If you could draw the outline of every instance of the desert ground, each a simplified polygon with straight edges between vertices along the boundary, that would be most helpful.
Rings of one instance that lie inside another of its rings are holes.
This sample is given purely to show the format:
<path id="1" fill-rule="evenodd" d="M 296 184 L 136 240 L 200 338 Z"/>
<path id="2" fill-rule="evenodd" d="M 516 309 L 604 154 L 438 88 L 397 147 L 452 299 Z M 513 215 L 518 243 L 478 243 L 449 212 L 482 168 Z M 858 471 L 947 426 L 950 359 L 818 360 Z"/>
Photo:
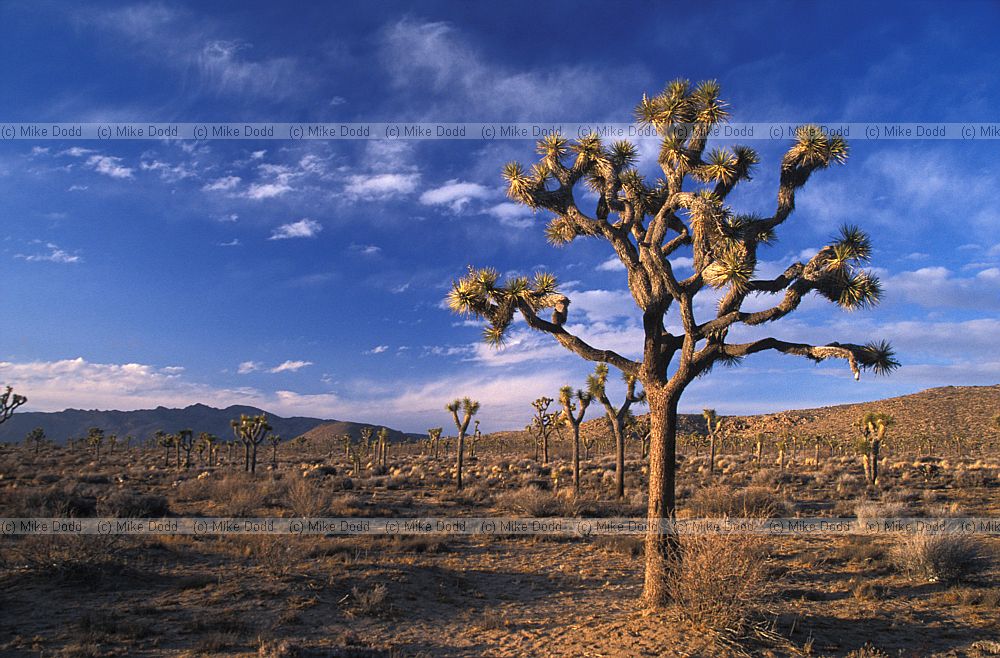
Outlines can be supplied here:
<path id="1" fill-rule="evenodd" d="M 698 537 L 690 540 L 676 596 L 686 604 L 651 613 L 637 603 L 642 587 L 642 541 L 636 536 L 176 536 L 4 536 L 0 545 L 0 656 L 693 656 L 1000 656 L 1000 580 L 997 537 L 945 548 L 955 572 L 943 575 L 920 560 L 910 538 L 888 534 L 876 536 Z M 257 474 L 246 474 L 240 454 L 221 449 L 213 466 L 196 453 L 189 468 L 179 467 L 170 448 L 134 445 L 98 455 L 88 446 L 4 446 L 0 452 L 0 516 L 108 517 L 328 517 L 645 516 L 644 467 L 639 441 L 627 444 L 626 499 L 614 497 L 615 459 L 607 440 L 591 439 L 578 494 L 574 492 L 566 432 L 553 436 L 549 464 L 539 463 L 526 433 L 485 434 L 466 458 L 464 489 L 454 490 L 455 441 L 442 441 L 436 458 L 429 442 L 393 443 L 385 466 L 368 459 L 358 467 L 340 442 L 312 437 L 280 446 L 273 464 L 271 450 L 262 450 Z M 986 438 L 932 448 L 900 437 L 882 452 L 879 484 L 867 485 L 858 456 L 837 442 L 791 448 L 782 456 L 770 445 L 760 459 L 740 441 L 721 441 L 712 474 L 704 444 L 694 435 L 680 444 L 679 517 L 764 516 L 879 517 L 1000 516 L 1000 457 Z"/>

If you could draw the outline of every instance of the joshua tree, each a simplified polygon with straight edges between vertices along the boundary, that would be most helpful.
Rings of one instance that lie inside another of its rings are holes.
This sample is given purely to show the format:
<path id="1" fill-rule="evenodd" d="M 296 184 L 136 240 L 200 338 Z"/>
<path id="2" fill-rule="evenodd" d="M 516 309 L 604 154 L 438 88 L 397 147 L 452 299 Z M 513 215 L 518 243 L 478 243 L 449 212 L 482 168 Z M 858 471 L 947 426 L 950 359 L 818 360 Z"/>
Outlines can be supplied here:
<path id="1" fill-rule="evenodd" d="M 27 397 L 13 393 L 13 388 L 7 385 L 4 392 L 0 396 L 0 425 L 11 417 L 15 409 L 27 402 Z"/>
<path id="2" fill-rule="evenodd" d="M 760 245 L 770 244 L 795 207 L 795 194 L 815 172 L 846 161 L 848 149 L 844 139 L 815 126 L 801 126 L 781 161 L 776 206 L 769 216 L 735 213 L 726 199 L 739 182 L 749 180 L 759 155 L 746 145 L 704 153 L 711 129 L 728 119 L 718 83 L 676 80 L 652 98 L 644 96 L 636 109 L 637 121 L 656 130 L 661 139 L 658 161 L 664 178 L 649 184 L 635 167 L 639 150 L 626 140 L 607 146 L 594 133 L 573 143 L 556 134 L 539 142 L 540 161 L 528 172 L 517 162 L 503 168 L 509 195 L 515 202 L 554 214 L 545 232 L 550 243 L 563 246 L 582 236 L 606 240 L 624 266 L 629 289 L 641 315 L 644 334 L 640 361 L 591 345 L 567 328 L 570 299 L 559 291 L 555 277 L 549 273 L 513 277 L 502 284 L 495 269 L 474 269 L 454 283 L 449 302 L 454 311 L 486 319 L 485 340 L 501 346 L 517 312 L 521 314 L 530 328 L 550 334 L 562 345 L 587 360 L 608 363 L 640 381 L 651 402 L 651 437 L 644 601 L 657 606 L 665 601 L 669 565 L 677 555 L 678 537 L 664 521 L 675 517 L 675 463 L 678 402 L 687 386 L 717 363 L 734 364 L 754 353 L 773 351 L 820 361 L 832 358 L 846 359 L 856 378 L 865 368 L 886 374 L 898 365 L 888 343 L 814 345 L 766 337 L 743 343 L 726 342 L 731 326 L 762 325 L 793 313 L 805 295 L 813 291 L 849 310 L 875 305 L 881 292 L 877 277 L 860 269 L 872 253 L 868 236 L 850 226 L 805 262 L 795 262 L 775 279 L 754 279 Z M 759 293 L 783 296 L 775 305 L 760 311 L 743 310 L 744 300 Z M 583 180 L 597 198 L 592 214 L 579 206 L 573 189 Z M 695 317 L 696 301 L 711 295 L 722 291 L 713 317 Z M 693 272 L 682 279 L 670 259 L 689 249 Z M 680 330 L 669 330 L 665 315 L 676 308 Z M 539 316 L 544 309 L 554 309 L 550 321 Z"/>
<path id="3" fill-rule="evenodd" d="M 575 391 L 567 384 L 560 389 L 560 401 L 563 407 L 562 418 L 563 422 L 571 426 L 573 433 L 573 479 L 575 492 L 579 493 L 580 489 L 580 428 L 587 409 L 593 398 L 589 393 L 582 390 Z"/>
<path id="4" fill-rule="evenodd" d="M 219 438 L 213 434 L 206 432 L 201 432 L 199 438 L 201 445 L 205 446 L 208 453 L 208 466 L 210 467 L 214 466 L 216 446 L 215 445 Z"/>
<path id="5" fill-rule="evenodd" d="M 722 419 L 717 417 L 715 410 L 707 408 L 703 410 L 702 414 L 706 421 L 707 428 L 710 446 L 709 447 L 710 454 L 709 473 L 714 475 L 716 456 L 716 434 L 721 427 Z"/>
<path id="6" fill-rule="evenodd" d="M 606 363 L 598 363 L 594 372 L 588 376 L 587 384 L 590 395 L 601 403 L 605 410 L 608 423 L 615 441 L 616 455 L 616 494 L 619 499 L 624 499 L 624 468 L 625 464 L 624 443 L 624 425 L 630 412 L 631 404 L 644 404 L 646 397 L 645 390 L 636 394 L 637 377 L 623 372 L 623 377 L 626 383 L 626 395 L 623 404 L 617 410 L 610 401 L 606 392 L 606 386 L 609 369 Z"/>
<path id="7" fill-rule="evenodd" d="M 164 467 L 169 467 L 170 448 L 172 447 L 173 443 L 171 436 L 166 434 L 163 430 L 157 430 L 154 434 L 154 439 L 157 446 L 164 448 L 164 454 L 165 458 Z"/>
<path id="8" fill-rule="evenodd" d="M 33 445 L 35 455 L 37 456 L 41 447 L 46 442 L 46 436 L 43 428 L 37 426 L 26 435 L 24 441 L 26 446 Z"/>
<path id="9" fill-rule="evenodd" d="M 96 461 L 100 462 L 100 451 L 105 439 L 105 435 L 104 430 L 97 427 L 90 427 L 86 439 L 86 444 L 90 447 L 94 449 Z"/>
<path id="10" fill-rule="evenodd" d="M 179 450 L 184 452 L 184 461 L 183 466 L 185 470 L 190 469 L 191 463 L 191 452 L 195 444 L 193 432 L 191 429 L 182 429 L 174 436 Z M 180 468 L 180 464 L 178 460 L 178 468 Z"/>
<path id="11" fill-rule="evenodd" d="M 272 448 L 272 468 L 277 469 L 278 464 L 277 459 L 278 450 L 278 446 L 282 440 L 281 436 L 276 434 L 272 434 L 267 437 L 267 441 L 268 441 Z"/>
<path id="12" fill-rule="evenodd" d="M 483 436 L 479 428 L 480 420 L 474 420 L 474 430 L 471 436 L 470 445 L 470 458 L 476 458 L 476 450 L 479 440 Z"/>
<path id="13" fill-rule="evenodd" d="M 530 425 L 526 428 L 535 438 L 535 460 L 539 457 L 539 446 L 541 450 L 541 459 L 543 466 L 549 462 L 549 438 L 556 428 L 559 421 L 560 415 L 556 413 L 551 413 L 547 411 L 553 400 L 547 397 L 543 396 L 532 402 L 535 412 Z"/>
<path id="14" fill-rule="evenodd" d="M 443 431 L 443 428 L 440 427 L 436 428 L 431 428 L 427 430 L 430 441 L 432 445 L 434 459 L 437 460 L 439 453 L 439 447 L 441 435 Z"/>
<path id="15" fill-rule="evenodd" d="M 243 444 L 245 456 L 244 470 L 255 474 L 258 445 L 265 440 L 273 428 L 267 421 L 266 413 L 258 416 L 250 416 L 243 414 L 240 419 L 231 421 L 231 426 L 234 432 L 235 438 Z"/>
<path id="16" fill-rule="evenodd" d="M 857 447 L 861 454 L 866 480 L 873 485 L 878 484 L 879 473 L 878 465 L 882 443 L 889 427 L 895 423 L 893 416 L 883 413 L 868 412 L 859 421 L 859 425 L 862 435 Z"/>
<path id="17" fill-rule="evenodd" d="M 379 429 L 377 447 L 376 460 L 379 465 L 384 467 L 388 467 L 389 439 L 389 430 L 384 427 Z"/>
<path id="18" fill-rule="evenodd" d="M 457 461 L 456 470 L 456 486 L 457 490 L 461 490 L 463 485 L 462 480 L 464 441 L 466 432 L 469 424 L 473 416 L 477 414 L 480 407 L 480 403 L 467 397 L 460 400 L 457 399 L 445 406 L 446 410 L 452 413 L 453 419 L 458 431 Z M 462 419 L 459 418 L 459 410 L 461 409 L 463 413 Z"/>

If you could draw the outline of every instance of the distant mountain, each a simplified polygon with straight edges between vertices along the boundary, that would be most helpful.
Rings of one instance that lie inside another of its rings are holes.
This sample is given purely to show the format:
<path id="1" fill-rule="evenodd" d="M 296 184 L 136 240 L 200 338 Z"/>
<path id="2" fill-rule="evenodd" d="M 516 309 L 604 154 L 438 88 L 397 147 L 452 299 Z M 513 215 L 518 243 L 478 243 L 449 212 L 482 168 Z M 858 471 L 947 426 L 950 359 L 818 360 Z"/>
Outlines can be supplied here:
<path id="1" fill-rule="evenodd" d="M 377 432 L 381 426 L 341 421 L 329 421 L 315 427 L 304 433 L 305 439 L 311 444 L 321 445 L 339 441 L 344 434 L 349 434 L 355 439 L 360 437 L 362 428 L 368 427 L 373 429 Z M 389 438 L 391 442 L 426 438 L 425 435 L 406 433 L 389 428 Z"/>
<path id="2" fill-rule="evenodd" d="M 48 438 L 56 443 L 65 443 L 67 439 L 85 436 L 91 427 L 100 427 L 108 434 L 116 434 L 121 438 L 131 435 L 140 440 L 152 436 L 158 429 L 170 433 L 189 428 L 196 433 L 209 432 L 227 440 L 233 437 L 230 422 L 242 414 L 257 415 L 266 412 L 250 406 L 233 406 L 220 410 L 199 403 L 182 409 L 169 409 L 161 406 L 155 409 L 130 411 L 111 411 L 70 409 L 59 412 L 17 412 L 7 421 L 0 425 L 0 442 L 20 442 L 28 432 L 37 427 L 42 427 Z M 294 438 L 330 421 L 316 418 L 298 417 L 284 418 L 271 414 L 267 414 L 274 432 L 287 439 Z"/>

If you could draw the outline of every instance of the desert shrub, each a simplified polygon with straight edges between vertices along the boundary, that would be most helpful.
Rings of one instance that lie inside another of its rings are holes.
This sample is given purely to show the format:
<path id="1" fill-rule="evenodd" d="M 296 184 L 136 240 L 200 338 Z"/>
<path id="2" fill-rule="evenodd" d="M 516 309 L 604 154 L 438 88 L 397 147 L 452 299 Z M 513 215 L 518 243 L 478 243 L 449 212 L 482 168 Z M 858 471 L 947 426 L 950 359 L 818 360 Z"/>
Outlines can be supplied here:
<path id="1" fill-rule="evenodd" d="M 167 516 L 170 510 L 167 499 L 163 496 L 138 494 L 133 492 L 123 491 L 118 491 L 98 502 L 97 509 L 98 516 L 107 517 L 132 518 L 157 518 Z"/>
<path id="2" fill-rule="evenodd" d="M 89 581 L 99 579 L 109 573 L 120 572 L 123 564 L 124 553 L 129 543 L 129 538 L 121 535 L 36 534 L 13 538 L 3 544 L 3 550 L 0 554 L 0 564 L 9 567 L 18 567 L 75 581 Z"/>
<path id="3" fill-rule="evenodd" d="M 229 476 L 222 480 L 212 480 L 210 499 L 214 500 L 218 506 L 220 515 L 231 517 L 251 517 L 256 515 L 258 511 L 265 503 L 265 492 L 261 483 L 253 478 L 244 476 Z"/>
<path id="4" fill-rule="evenodd" d="M 571 495 L 554 493 L 532 486 L 505 491 L 496 498 L 496 502 L 499 507 L 513 513 L 534 517 L 575 516 L 577 509 Z"/>
<path id="5" fill-rule="evenodd" d="M 77 518 L 94 516 L 96 509 L 96 499 L 85 495 L 75 486 L 71 485 L 66 487 L 51 487 L 11 492 L 6 511 L 6 516 L 23 518 L 34 517 L 72 517 Z"/>
<path id="6" fill-rule="evenodd" d="M 287 488 L 286 497 L 288 506 L 297 517 L 323 517 L 330 509 L 330 496 L 325 490 L 305 478 L 300 478 L 292 481 Z"/>
<path id="7" fill-rule="evenodd" d="M 858 522 L 862 524 L 874 519 L 882 519 L 899 517 L 905 515 L 907 510 L 905 504 L 898 502 L 884 502 L 866 501 L 855 506 L 854 513 Z"/>
<path id="8" fill-rule="evenodd" d="M 903 536 L 892 550 L 893 561 L 901 570 L 931 582 L 952 583 L 968 580 L 988 572 L 994 564 L 995 556 L 979 539 L 968 535 L 947 533 L 917 533 Z"/>
<path id="9" fill-rule="evenodd" d="M 629 535 L 599 535 L 594 538 L 594 546 L 599 549 L 612 554 L 623 556 L 630 558 L 637 558 L 643 555 L 644 551 L 644 545 L 643 538 Z"/>
<path id="10" fill-rule="evenodd" d="M 718 485 L 695 490 L 687 506 L 693 515 L 703 517 L 749 517 L 753 518 L 770 517 L 783 514 L 788 511 L 788 504 L 768 489 L 757 486 L 752 486 L 745 489 L 737 490 L 725 485 Z"/>
<path id="11" fill-rule="evenodd" d="M 378 584 L 370 589 L 361 589 L 357 587 L 352 588 L 352 597 L 354 604 L 352 610 L 353 613 L 365 616 L 377 616 L 387 612 L 388 606 L 388 588 L 383 584 Z"/>
<path id="12" fill-rule="evenodd" d="M 751 535 L 701 534 L 684 537 L 668 583 L 668 592 L 676 615 L 702 631 L 724 639 L 738 638 L 746 633 L 752 623 L 763 616 L 768 574 L 764 536 Z"/>

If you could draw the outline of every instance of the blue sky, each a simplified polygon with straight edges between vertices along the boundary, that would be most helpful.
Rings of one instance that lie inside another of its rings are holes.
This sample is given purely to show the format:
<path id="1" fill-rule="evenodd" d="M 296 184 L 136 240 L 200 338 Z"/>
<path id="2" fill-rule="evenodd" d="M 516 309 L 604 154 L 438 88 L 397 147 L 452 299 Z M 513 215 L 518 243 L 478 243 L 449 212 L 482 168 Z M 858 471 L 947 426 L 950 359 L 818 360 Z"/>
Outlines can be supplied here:
<path id="1" fill-rule="evenodd" d="M 0 278 L 5 282 L 0 327 L 0 378 L 30 397 L 29 410 L 249 403 L 280 413 L 368 421 L 414 431 L 448 423 L 443 404 L 466 394 L 481 399 L 484 429 L 517 428 L 528 422 L 533 398 L 582 381 L 592 366 L 519 324 L 506 351 L 496 352 L 479 343 L 480 328 L 450 314 L 441 304 L 451 282 L 469 263 L 508 272 L 553 271 L 574 300 L 570 323 L 594 343 L 635 355 L 641 333 L 634 308 L 606 244 L 584 241 L 556 250 L 543 239 L 544 220 L 505 200 L 499 170 L 507 160 L 533 161 L 531 141 L 0 141 Z M 638 99 L 676 77 L 719 79 L 736 122 L 997 121 L 1000 6 L 994 3 L 925 4 L 777 3 L 733 7 L 703 2 L 697 10 L 643 3 L 611 10 L 598 4 L 379 3 L 377 10 L 311 3 L 96 3 L 12 2 L 0 3 L 0 121 L 628 121 Z M 816 365 L 790 356 L 757 356 L 735 370 L 720 369 L 691 385 L 680 406 L 690 412 L 711 405 L 723 414 L 831 404 L 896 395 L 942 384 L 994 384 L 1000 380 L 1000 233 L 998 141 L 853 141 L 849 163 L 813 176 L 760 271 L 777 271 L 825 243 L 842 222 L 858 223 L 871 233 L 886 299 L 873 311 L 846 313 L 814 297 L 766 333 L 810 342 L 892 340 L 905 366 L 888 378 L 853 379 L 842 363 Z M 761 160 L 755 179 L 729 198 L 738 210 L 766 213 L 772 208 L 783 142 L 758 141 Z M 655 155 L 640 167 L 655 176 Z"/>

